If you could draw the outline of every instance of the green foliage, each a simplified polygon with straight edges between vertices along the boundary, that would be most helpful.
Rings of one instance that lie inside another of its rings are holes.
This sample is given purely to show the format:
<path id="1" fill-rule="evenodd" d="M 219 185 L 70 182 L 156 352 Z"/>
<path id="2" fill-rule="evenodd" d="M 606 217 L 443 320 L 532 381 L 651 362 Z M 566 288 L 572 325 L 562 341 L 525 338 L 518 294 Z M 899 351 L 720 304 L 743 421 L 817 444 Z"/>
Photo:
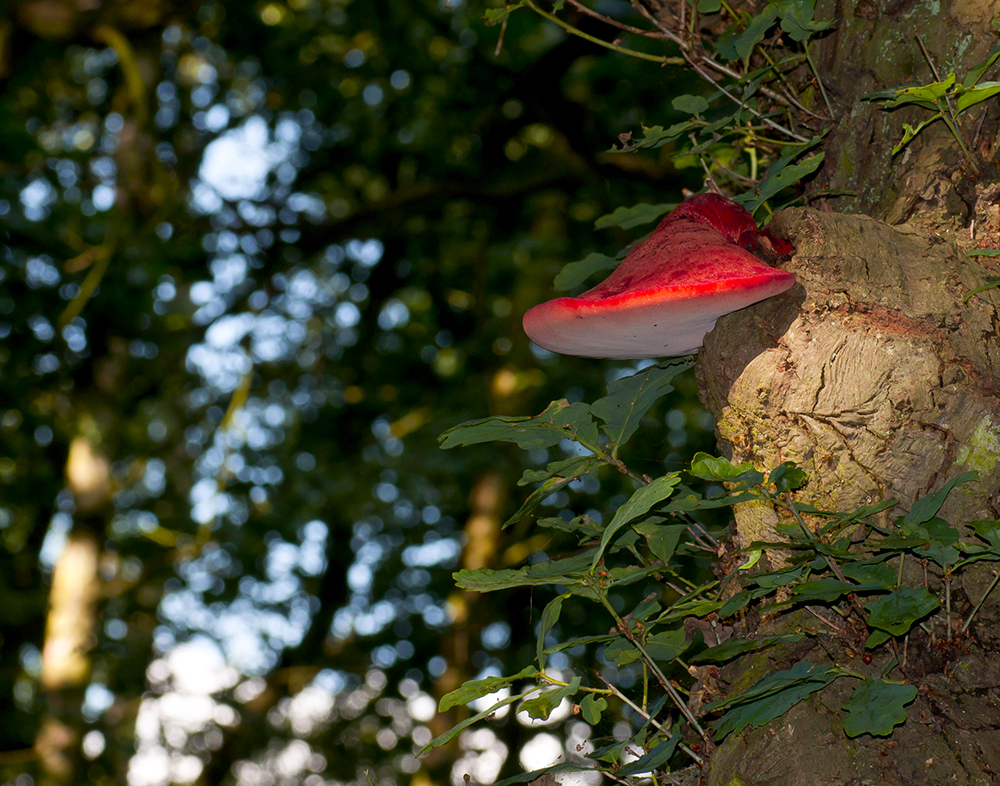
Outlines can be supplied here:
<path id="1" fill-rule="evenodd" d="M 913 701 L 917 694 L 917 686 L 888 682 L 878 679 L 865 679 L 856 688 L 851 698 L 842 706 L 849 714 L 844 723 L 844 733 L 851 738 L 864 734 L 870 734 L 874 736 L 890 736 L 894 727 L 905 722 L 906 718 L 905 705 Z"/>
<path id="2" fill-rule="evenodd" d="M 955 72 L 951 72 L 943 79 L 923 85 L 914 85 L 887 89 L 869 96 L 867 100 L 881 102 L 882 108 L 888 111 L 907 106 L 914 106 L 933 112 L 931 116 L 915 126 L 903 123 L 903 137 L 893 148 L 893 155 L 897 154 L 925 128 L 939 120 L 944 122 L 961 148 L 971 166 L 976 168 L 958 124 L 958 117 L 968 109 L 1000 93 L 1000 81 L 981 82 L 982 78 L 1000 57 L 1000 44 L 997 44 L 984 61 L 971 68 L 963 80 L 959 81 Z"/>
<path id="3" fill-rule="evenodd" d="M 662 684 L 691 679 L 691 664 L 725 664 L 755 652 L 784 661 L 813 631 L 796 630 L 761 636 L 745 631 L 709 648 L 690 623 L 707 618 L 716 624 L 756 603 L 778 608 L 830 606 L 868 626 L 867 648 L 894 662 L 881 648 L 891 639 L 910 635 L 918 624 L 933 625 L 941 602 L 928 588 L 900 585 L 903 559 L 930 559 L 949 572 L 977 559 L 1000 560 L 1000 521 L 970 522 L 969 526 L 982 542 L 961 541 L 959 530 L 938 517 L 950 493 L 979 477 L 971 472 L 955 476 L 887 524 L 882 517 L 895 506 L 894 500 L 870 504 L 851 511 L 826 511 L 793 498 L 809 489 L 807 474 L 788 461 L 764 473 L 750 464 L 735 466 L 725 458 L 697 453 L 688 472 L 692 478 L 724 485 L 725 490 L 706 497 L 683 485 L 680 472 L 649 478 L 630 473 L 618 454 L 658 402 L 673 391 L 672 380 L 687 364 L 673 363 L 650 367 L 610 383 L 608 395 L 592 404 L 574 404 L 572 437 L 564 425 L 567 402 L 559 402 L 537 418 L 477 421 L 446 432 L 448 447 L 493 438 L 529 446 L 561 444 L 568 452 L 590 451 L 590 456 L 551 461 L 545 470 L 526 472 L 521 482 L 546 483 L 584 469 L 596 473 L 607 467 L 630 475 L 636 486 L 603 527 L 584 517 L 539 521 L 577 539 L 577 551 L 567 559 L 548 559 L 505 570 L 464 570 L 454 574 L 459 587 L 486 592 L 523 586 L 554 587 L 558 593 L 545 605 L 537 628 L 536 667 L 529 676 L 539 684 L 520 707 L 531 717 L 545 720 L 561 701 L 579 695 L 580 716 L 591 725 L 601 724 L 615 701 L 627 702 L 651 723 L 659 709 L 637 705 L 607 679 L 591 684 L 580 674 L 555 678 L 546 673 L 546 656 L 571 647 L 600 646 L 604 661 L 624 670 L 640 666 Z M 851 670 L 793 657 L 790 667 L 768 672 L 742 692 L 705 704 L 696 717 L 679 694 L 666 693 L 688 721 L 689 734 L 708 737 L 707 721 L 715 740 L 771 722 L 836 680 L 861 678 Z M 706 544 L 707 531 L 691 515 L 750 501 L 775 507 L 786 520 L 775 543 L 751 543 L 745 550 L 750 558 L 720 584 L 712 579 L 697 585 L 684 575 L 690 559 L 713 560 L 723 551 Z M 915 686 L 872 678 L 863 679 L 845 706 L 844 734 L 886 736 L 906 719 L 905 706 L 917 695 Z M 641 729 L 629 744 L 645 751 L 636 762 L 620 767 L 621 744 L 600 748 L 589 756 L 595 766 L 621 778 L 652 770 L 671 771 L 693 755 L 678 733 L 647 738 Z M 551 645 L 560 636 L 567 603 L 596 603 L 613 621 L 613 633 Z M 616 611 L 614 599 L 623 586 L 667 576 L 687 589 L 657 587 L 625 614 Z M 461 697 L 478 698 L 517 678 L 476 681 Z M 780 549 L 786 556 L 782 567 L 765 573 L 755 566 L 765 550 Z M 737 592 L 725 591 L 735 573 L 744 574 Z M 600 420 L 601 440 L 593 439 L 593 424 Z"/>

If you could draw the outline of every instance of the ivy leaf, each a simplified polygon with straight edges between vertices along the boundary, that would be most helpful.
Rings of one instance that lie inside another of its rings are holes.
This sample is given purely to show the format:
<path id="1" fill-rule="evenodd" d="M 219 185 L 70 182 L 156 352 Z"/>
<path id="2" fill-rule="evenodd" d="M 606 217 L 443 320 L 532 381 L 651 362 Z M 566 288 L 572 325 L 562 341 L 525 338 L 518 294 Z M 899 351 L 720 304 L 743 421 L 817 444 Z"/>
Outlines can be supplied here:
<path id="1" fill-rule="evenodd" d="M 939 606 L 939 599 L 923 588 L 901 587 L 893 592 L 868 602 L 865 607 L 869 610 L 868 625 L 885 631 L 894 636 L 904 635 L 917 620 L 921 619 Z"/>
<path id="2" fill-rule="evenodd" d="M 638 428 L 642 417 L 649 411 L 659 398 L 673 391 L 672 380 L 693 365 L 693 360 L 683 359 L 649 367 L 633 375 L 613 381 L 608 387 L 609 394 L 597 400 L 590 407 L 591 414 L 605 422 L 602 429 L 614 444 L 611 457 L 617 457 L 618 448 L 626 442 Z"/>
<path id="3" fill-rule="evenodd" d="M 595 569 L 609 543 L 621 528 L 631 521 L 645 514 L 654 506 L 670 496 L 674 487 L 681 481 L 677 473 L 673 473 L 654 480 L 649 484 L 635 491 L 629 499 L 617 510 L 612 520 L 604 531 L 599 545 L 592 561 L 591 570 Z"/>
<path id="4" fill-rule="evenodd" d="M 733 36 L 730 43 L 737 56 L 746 62 L 753 50 L 763 39 L 778 17 L 778 9 L 772 5 L 768 5 L 761 13 L 751 19 L 744 31 Z"/>
<path id="5" fill-rule="evenodd" d="M 619 769 L 615 774 L 619 778 L 651 771 L 666 764 L 673 755 L 681 739 L 681 735 L 675 733 L 668 740 L 663 740 L 642 756 Z"/>
<path id="6" fill-rule="evenodd" d="M 892 732 L 893 728 L 906 720 L 905 705 L 913 701 L 917 694 L 916 686 L 893 683 L 871 678 L 863 680 L 843 707 L 850 714 L 844 723 L 844 731 L 847 736 L 853 738 L 865 733 L 877 736 L 889 736 Z"/>
<path id="7" fill-rule="evenodd" d="M 711 14 L 718 13 L 721 8 L 721 0 L 699 0 L 697 6 L 698 12 L 702 14 Z"/>
<path id="8" fill-rule="evenodd" d="M 513 442 L 523 449 L 528 450 L 551 447 L 566 439 L 576 441 L 585 446 L 596 446 L 598 438 L 597 426 L 592 417 L 588 405 L 582 402 L 571 403 L 564 399 L 550 403 L 544 412 L 535 417 L 492 417 L 468 422 L 445 431 L 439 438 L 440 446 L 444 449 L 493 441 Z"/>
<path id="9" fill-rule="evenodd" d="M 533 667 L 527 667 L 519 673 L 508 677 L 489 677 L 477 680 L 471 680 L 465 683 L 460 687 L 442 696 L 439 703 L 439 712 L 445 712 L 453 707 L 465 704 L 496 692 L 502 688 L 510 686 L 513 682 L 537 675 L 537 670 Z"/>
<path id="10" fill-rule="evenodd" d="M 738 732 L 750 725 L 756 728 L 782 715 L 793 706 L 833 682 L 840 674 L 834 669 L 815 665 L 807 661 L 801 661 L 791 669 L 773 673 L 765 677 L 743 694 L 737 697 L 707 704 L 704 708 L 706 712 L 728 707 L 730 708 L 714 728 L 716 740 L 721 740 L 730 733 Z"/>
<path id="11" fill-rule="evenodd" d="M 629 207 L 618 207 L 612 213 L 598 218 L 595 222 L 595 227 L 599 229 L 614 227 L 619 227 L 623 229 L 628 229 L 657 220 L 676 207 L 677 203 L 669 203 L 653 204 L 642 203 Z"/>
<path id="12" fill-rule="evenodd" d="M 595 725 L 600 722 L 602 713 L 608 706 L 607 702 L 603 697 L 599 697 L 589 692 L 580 702 L 581 714 L 584 720 L 591 725 Z"/>
<path id="13" fill-rule="evenodd" d="M 554 290 L 563 291 L 571 289 L 582 283 L 592 275 L 598 272 L 615 268 L 619 263 L 619 259 L 596 253 L 591 253 L 582 260 L 565 265 L 556 276 L 553 282 Z"/>
<path id="14" fill-rule="evenodd" d="M 537 656 L 538 666 L 540 670 L 544 670 L 545 664 L 545 639 L 548 633 L 557 622 L 560 616 L 562 604 L 567 595 L 559 595 L 547 604 L 542 613 L 537 638 Z"/>

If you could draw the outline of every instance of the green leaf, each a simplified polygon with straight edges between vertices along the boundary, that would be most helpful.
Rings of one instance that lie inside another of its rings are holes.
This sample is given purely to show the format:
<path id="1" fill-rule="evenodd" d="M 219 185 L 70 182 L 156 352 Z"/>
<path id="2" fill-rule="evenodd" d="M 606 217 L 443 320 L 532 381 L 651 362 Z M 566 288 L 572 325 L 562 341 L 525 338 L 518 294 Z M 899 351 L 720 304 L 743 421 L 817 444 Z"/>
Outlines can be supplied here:
<path id="1" fill-rule="evenodd" d="M 675 473 L 652 480 L 652 482 L 634 492 L 630 498 L 617 510 L 612 520 L 604 531 L 601 541 L 592 561 L 591 570 L 595 569 L 609 543 L 621 528 L 631 521 L 645 514 L 654 506 L 670 496 L 674 488 L 680 481 L 679 475 Z"/>
<path id="2" fill-rule="evenodd" d="M 980 520 L 969 522 L 967 524 L 978 536 L 986 541 L 995 549 L 1000 550 L 1000 519 L 996 520 Z"/>
<path id="3" fill-rule="evenodd" d="M 604 651 L 604 657 L 620 666 L 637 661 L 641 658 L 641 654 L 625 637 L 619 637 L 608 645 Z"/>
<path id="4" fill-rule="evenodd" d="M 939 606 L 939 599 L 923 588 L 901 587 L 891 593 L 867 602 L 865 607 L 869 610 L 868 625 L 885 631 L 894 636 L 904 635 L 916 622 L 934 610 Z"/>
<path id="5" fill-rule="evenodd" d="M 768 5 L 761 13 L 752 18 L 744 31 L 732 37 L 731 44 L 738 57 L 746 62 L 753 50 L 763 39 L 778 17 L 778 9 L 772 5 Z"/>
<path id="6" fill-rule="evenodd" d="M 551 766 L 512 776 L 494 784 L 493 786 L 510 786 L 521 783 L 530 783 L 540 779 L 546 775 L 567 772 L 576 772 L 587 769 L 581 763 L 575 762 L 561 762 Z"/>
<path id="7" fill-rule="evenodd" d="M 777 636 L 765 637 L 757 639 L 732 638 L 722 643 L 691 656 L 688 660 L 692 663 L 723 663 L 746 652 L 755 651 L 766 648 L 783 641 L 796 642 L 804 638 L 804 634 L 787 634 Z"/>
<path id="8" fill-rule="evenodd" d="M 510 13 L 524 5 L 521 1 L 502 8 L 490 9 L 486 9 L 482 18 L 487 25 L 493 25 L 504 20 Z"/>
<path id="9" fill-rule="evenodd" d="M 721 8 L 721 0 L 698 0 L 697 9 L 700 14 L 714 14 L 719 12 Z"/>
<path id="10" fill-rule="evenodd" d="M 771 471 L 768 477 L 768 484 L 774 484 L 777 488 L 778 493 L 782 493 L 797 489 L 806 483 L 808 479 L 806 473 L 790 461 L 783 463 Z"/>
<path id="11" fill-rule="evenodd" d="M 792 594 L 796 601 L 811 603 L 820 601 L 825 602 L 833 602 L 843 595 L 853 592 L 860 592 L 886 589 L 882 583 L 860 584 L 853 584 L 849 582 L 842 582 L 836 579 L 821 579 L 805 582 L 792 588 Z"/>
<path id="12" fill-rule="evenodd" d="M 543 470 L 526 469 L 516 485 L 521 486 L 543 481 L 553 477 L 574 479 L 586 474 L 593 468 L 594 456 L 580 456 L 552 462 Z"/>
<path id="13" fill-rule="evenodd" d="M 681 536 L 688 529 L 686 524 L 676 524 L 664 525 L 652 520 L 647 520 L 636 525 L 634 529 L 645 538 L 650 550 L 656 558 L 666 564 L 673 555 Z"/>
<path id="14" fill-rule="evenodd" d="M 973 289 L 963 298 L 963 303 L 967 302 L 974 295 L 1000 286 L 1000 279 L 993 281 Z M 988 256 L 993 256 L 992 254 Z"/>
<path id="15" fill-rule="evenodd" d="M 505 521 L 501 528 L 505 529 L 518 522 L 523 518 L 531 513 L 549 496 L 575 480 L 579 476 L 574 474 L 567 477 L 551 477 L 543 482 L 540 486 L 531 493 L 519 509 L 509 518 Z M 596 464 L 596 459 L 591 455 L 590 457 L 584 457 L 584 463 L 578 465 L 579 475 L 586 475 Z"/>
<path id="16" fill-rule="evenodd" d="M 815 0 L 769 0 L 770 4 L 776 8 L 781 18 L 781 27 L 794 41 L 801 42 L 806 40 L 816 33 L 828 29 L 831 25 L 832 21 L 817 22 L 813 21 Z"/>
<path id="17" fill-rule="evenodd" d="M 909 523 L 921 523 L 927 521 L 937 514 L 947 497 L 956 486 L 975 481 L 979 482 L 979 476 L 977 472 L 971 471 L 963 473 L 947 482 L 939 491 L 915 501 L 909 513 L 905 515 L 901 521 Z"/>
<path id="18" fill-rule="evenodd" d="M 995 257 L 1000 256 L 1000 249 L 978 249 L 974 251 L 966 253 L 965 257 Z"/>
<path id="19" fill-rule="evenodd" d="M 578 676 L 573 678 L 569 685 L 550 690 L 545 690 L 536 697 L 525 701 L 518 707 L 518 712 L 524 712 L 531 718 L 537 720 L 547 720 L 552 711 L 564 700 L 574 695 L 579 689 L 581 678 Z"/>
<path id="20" fill-rule="evenodd" d="M 863 680 L 842 708 L 850 714 L 844 723 L 844 731 L 847 736 L 853 738 L 865 733 L 877 736 L 889 736 L 892 732 L 893 728 L 906 720 L 905 705 L 913 701 L 918 693 L 916 686 L 893 683 L 871 678 Z"/>
<path id="21" fill-rule="evenodd" d="M 582 283 L 592 275 L 598 272 L 615 268 L 619 263 L 619 259 L 596 253 L 591 253 L 581 261 L 570 263 L 564 266 L 554 279 L 553 286 L 556 291 L 563 291 L 571 289 Z"/>
<path id="22" fill-rule="evenodd" d="M 873 630 L 866 640 L 865 645 L 866 649 L 874 649 L 892 638 L 890 634 L 885 631 L 879 630 Z"/>
<path id="23" fill-rule="evenodd" d="M 896 89 L 896 97 L 886 102 L 884 108 L 893 109 L 903 105 L 914 104 L 930 110 L 943 109 L 942 105 L 945 97 L 955 83 L 955 74 L 951 72 L 944 81 Z"/>
<path id="24" fill-rule="evenodd" d="M 622 767 L 614 774 L 620 778 L 650 771 L 663 766 L 670 760 L 682 738 L 680 734 L 675 734 L 666 740 L 662 740 L 644 755 Z"/>
<path id="25" fill-rule="evenodd" d="M 608 703 L 603 697 L 599 697 L 589 692 L 580 702 L 581 714 L 586 723 L 594 726 L 600 722 L 602 712 L 608 707 Z"/>
<path id="26" fill-rule="evenodd" d="M 657 220 L 676 207 L 677 203 L 669 203 L 653 204 L 641 203 L 630 207 L 618 207 L 612 213 L 596 219 L 595 227 L 599 229 L 614 227 L 619 227 L 623 229 L 628 229 Z"/>
<path id="27" fill-rule="evenodd" d="M 821 152 L 803 159 L 800 163 L 794 164 L 788 163 L 799 154 L 813 145 L 811 141 L 800 150 L 796 150 L 793 154 L 787 154 L 769 167 L 767 176 L 758 188 L 755 196 L 748 200 L 738 198 L 751 213 L 755 212 L 760 205 L 782 190 L 795 184 L 803 178 L 817 170 L 824 160 L 825 153 Z"/>
<path id="28" fill-rule="evenodd" d="M 674 390 L 671 383 L 676 376 L 690 368 L 694 362 L 688 359 L 682 359 L 649 367 L 630 376 L 615 380 L 608 387 L 608 395 L 596 400 L 589 409 L 593 415 L 604 422 L 602 429 L 614 444 L 612 456 L 617 457 L 618 448 L 627 442 L 638 428 L 642 418 L 660 398 Z"/>
<path id="29" fill-rule="evenodd" d="M 460 722 L 446 732 L 433 739 L 418 752 L 417 756 L 422 756 L 428 751 L 446 744 L 456 737 L 466 728 L 492 715 L 501 708 L 524 698 L 537 689 L 533 688 L 522 694 L 509 696 L 500 700 L 485 710 Z"/>
<path id="30" fill-rule="evenodd" d="M 838 671 L 802 660 L 791 669 L 770 674 L 740 696 L 705 705 L 706 712 L 728 707 L 730 708 L 714 728 L 716 740 L 720 741 L 730 733 L 738 732 L 750 725 L 758 727 L 782 715 L 793 706 L 833 682 L 839 675 Z"/>
<path id="31" fill-rule="evenodd" d="M 709 109 L 709 103 L 704 97 L 692 95 L 683 95 L 673 98 L 672 103 L 673 108 L 677 111 L 697 116 L 701 115 Z"/>
<path id="32" fill-rule="evenodd" d="M 756 484 L 762 482 L 764 478 L 763 474 L 755 470 L 749 462 L 736 467 L 727 459 L 723 457 L 714 457 L 702 452 L 697 452 L 693 458 L 690 473 L 696 477 L 706 480 L 729 482 L 750 481 Z"/>
<path id="33" fill-rule="evenodd" d="M 967 74 L 963 84 L 964 87 L 969 88 L 977 84 L 988 69 L 993 65 L 1000 55 L 1000 44 L 998 42 L 984 60 L 980 63 L 974 66 Z"/>
<path id="34" fill-rule="evenodd" d="M 468 681 L 458 688 L 442 696 L 439 702 L 439 712 L 445 712 L 453 707 L 465 704 L 496 692 L 502 688 L 510 686 L 515 681 L 535 676 L 538 671 L 533 667 L 527 667 L 519 673 L 508 677 L 489 677 L 482 679 Z"/>
<path id="35" fill-rule="evenodd" d="M 444 449 L 493 441 L 513 442 L 523 449 L 528 450 L 551 447 L 568 438 L 588 447 L 597 445 L 598 436 L 597 427 L 586 404 L 579 402 L 571 404 L 563 399 L 550 403 L 544 412 L 534 417 L 492 417 L 468 422 L 445 431 L 439 438 L 440 446 Z"/>
<path id="36" fill-rule="evenodd" d="M 703 121 L 690 120 L 673 125 L 666 129 L 661 126 L 642 127 L 643 137 L 638 140 L 627 139 L 621 148 L 612 148 L 609 152 L 621 153 L 633 151 L 639 149 L 656 149 L 672 142 L 693 130 L 700 128 L 704 125 Z"/>
<path id="37" fill-rule="evenodd" d="M 537 651 L 536 655 L 539 669 L 544 671 L 545 665 L 545 639 L 548 633 L 557 622 L 561 613 L 561 607 L 567 595 L 559 595 L 548 603 L 542 612 L 537 639 Z"/>
<path id="38" fill-rule="evenodd" d="M 581 584 L 590 562 L 591 549 L 582 554 L 564 559 L 537 563 L 517 569 L 505 569 L 497 570 L 486 568 L 471 570 L 462 570 L 452 574 L 459 588 L 487 592 L 523 586 L 562 585 L 569 587 Z"/>
<path id="39" fill-rule="evenodd" d="M 893 156 L 899 152 L 926 127 L 943 118 L 943 114 L 939 112 L 928 119 L 923 121 L 915 128 L 907 123 L 903 124 L 904 135 L 900 142 L 896 144 L 891 152 Z"/>
<path id="40" fill-rule="evenodd" d="M 890 566 L 884 561 L 868 563 L 862 562 L 847 563 L 842 566 L 842 571 L 845 576 L 861 584 L 876 584 L 887 589 L 892 587 L 896 579 L 896 575 Z"/>
<path id="41" fill-rule="evenodd" d="M 673 660 L 686 650 L 688 645 L 685 640 L 685 632 L 683 628 L 665 631 L 649 636 L 643 644 L 644 649 L 653 660 L 664 662 L 669 662 Z"/>
<path id="42" fill-rule="evenodd" d="M 956 98 L 955 105 L 956 112 L 960 112 L 985 100 L 995 95 L 1000 92 L 1000 82 L 994 81 L 982 83 L 982 84 L 964 91 Z"/>

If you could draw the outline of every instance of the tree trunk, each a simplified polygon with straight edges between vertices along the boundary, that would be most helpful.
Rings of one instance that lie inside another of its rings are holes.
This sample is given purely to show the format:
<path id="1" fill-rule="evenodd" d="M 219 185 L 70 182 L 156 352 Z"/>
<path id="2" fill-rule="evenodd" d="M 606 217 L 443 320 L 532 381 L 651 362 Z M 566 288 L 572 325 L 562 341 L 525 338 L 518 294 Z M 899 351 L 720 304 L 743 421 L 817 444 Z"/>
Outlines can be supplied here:
<path id="1" fill-rule="evenodd" d="M 788 209 L 776 215 L 770 227 L 797 247 L 789 265 L 799 283 L 785 294 L 721 319 L 707 339 L 697 364 L 704 403 L 716 418 L 721 450 L 736 463 L 750 461 L 760 470 L 793 460 L 807 471 L 810 481 L 795 497 L 823 509 L 849 511 L 869 502 L 898 498 L 900 508 L 885 515 L 884 522 L 963 471 L 977 470 L 982 480 L 953 492 L 939 515 L 957 528 L 968 520 L 1000 518 L 1000 289 L 982 292 L 963 302 L 969 291 L 997 277 L 994 263 L 964 256 L 978 246 L 1000 247 L 1000 185 L 992 158 L 1000 115 L 994 98 L 960 114 L 958 128 L 972 161 L 942 120 L 929 126 L 899 154 L 891 154 L 905 122 L 915 126 L 933 114 L 917 107 L 887 112 L 864 98 L 884 88 L 930 83 L 955 71 L 958 83 L 997 43 L 989 26 L 998 4 L 981 0 L 944 0 L 940 3 L 820 0 L 817 17 L 837 20 L 832 31 L 813 51 L 838 119 L 824 144 L 826 166 L 814 186 L 839 192 L 819 209 Z M 842 707 L 854 686 L 841 679 L 768 725 L 729 736 L 712 758 L 707 783 L 752 785 L 996 783 L 1000 769 L 1000 672 L 994 652 L 1000 641 L 1000 592 L 988 596 L 966 635 L 954 635 L 993 579 L 987 562 L 963 569 L 951 583 L 952 619 L 935 618 L 932 639 L 921 632 L 911 634 L 889 679 L 906 680 L 920 689 L 904 723 L 888 738 L 844 736 Z M 810 629 L 815 635 L 779 652 L 743 658 L 722 672 L 733 689 L 744 689 L 764 675 L 803 660 L 844 666 L 867 676 L 879 676 L 887 662 L 862 663 L 864 631 L 838 633 L 804 613 L 764 616 L 762 630 Z M 774 540 L 780 513 L 762 505 L 743 505 L 735 511 L 737 541 Z M 944 596 L 943 576 L 911 559 L 903 580 Z M 780 563 L 785 555 L 773 551 L 763 560 Z"/>
<path id="2" fill-rule="evenodd" d="M 797 499 L 827 510 L 848 511 L 868 502 L 896 498 L 904 510 L 917 498 L 964 471 L 977 470 L 983 480 L 951 495 L 940 515 L 953 524 L 1000 516 L 1000 399 L 997 395 L 1000 348 L 996 334 L 1000 296 L 992 289 L 963 302 L 964 294 L 987 280 L 980 264 L 964 256 L 952 242 L 910 226 L 892 227 L 869 218 L 799 209 L 779 213 L 772 226 L 798 248 L 790 265 L 799 283 L 786 294 L 723 318 L 707 339 L 699 363 L 703 400 L 716 418 L 723 451 L 736 463 L 750 461 L 761 470 L 792 460 L 808 471 L 809 482 Z M 874 774 L 876 783 L 994 782 L 985 773 L 1000 772 L 1000 716 L 995 709 L 1000 677 L 992 649 L 1000 638 L 1000 596 L 992 595 L 977 615 L 962 649 L 931 658 L 914 651 L 928 642 L 911 641 L 907 669 L 890 675 L 916 683 L 921 692 L 908 714 L 910 720 L 887 741 L 866 736 L 850 742 L 842 733 L 840 708 L 853 686 L 838 683 L 768 726 L 729 739 L 714 757 L 711 783 L 815 784 L 860 782 Z M 803 659 L 836 663 L 876 677 L 885 663 L 850 660 L 864 648 L 830 630 L 819 630 L 807 646 L 774 656 L 781 664 Z M 777 540 L 778 512 L 757 504 L 735 509 L 738 541 Z M 966 617 L 991 580 L 988 566 L 964 568 L 951 597 L 956 620 Z M 930 591 L 941 591 L 940 577 L 930 576 Z M 750 668 L 745 660 L 732 671 L 733 676 Z M 946 640 L 949 633 L 940 626 L 936 638 Z M 913 579 L 922 579 L 914 559 Z M 771 626 L 793 623 L 772 619 Z"/>

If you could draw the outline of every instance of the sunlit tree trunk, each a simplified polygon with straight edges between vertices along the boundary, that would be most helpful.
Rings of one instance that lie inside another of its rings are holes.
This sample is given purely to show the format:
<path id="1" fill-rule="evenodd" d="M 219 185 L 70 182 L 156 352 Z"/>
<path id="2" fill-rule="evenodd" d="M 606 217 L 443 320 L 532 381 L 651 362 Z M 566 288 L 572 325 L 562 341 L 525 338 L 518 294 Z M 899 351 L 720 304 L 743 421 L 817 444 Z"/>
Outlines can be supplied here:
<path id="1" fill-rule="evenodd" d="M 90 652 L 96 643 L 101 582 L 99 576 L 101 511 L 107 506 L 110 494 L 110 479 L 108 461 L 94 450 L 93 443 L 79 436 L 71 445 L 66 473 L 68 486 L 73 493 L 77 505 L 76 522 L 53 569 L 39 683 L 45 693 L 46 710 L 35 745 L 42 775 L 40 782 L 45 786 L 78 783 L 81 778 L 81 745 L 84 725 L 82 706 L 92 667 Z"/>

